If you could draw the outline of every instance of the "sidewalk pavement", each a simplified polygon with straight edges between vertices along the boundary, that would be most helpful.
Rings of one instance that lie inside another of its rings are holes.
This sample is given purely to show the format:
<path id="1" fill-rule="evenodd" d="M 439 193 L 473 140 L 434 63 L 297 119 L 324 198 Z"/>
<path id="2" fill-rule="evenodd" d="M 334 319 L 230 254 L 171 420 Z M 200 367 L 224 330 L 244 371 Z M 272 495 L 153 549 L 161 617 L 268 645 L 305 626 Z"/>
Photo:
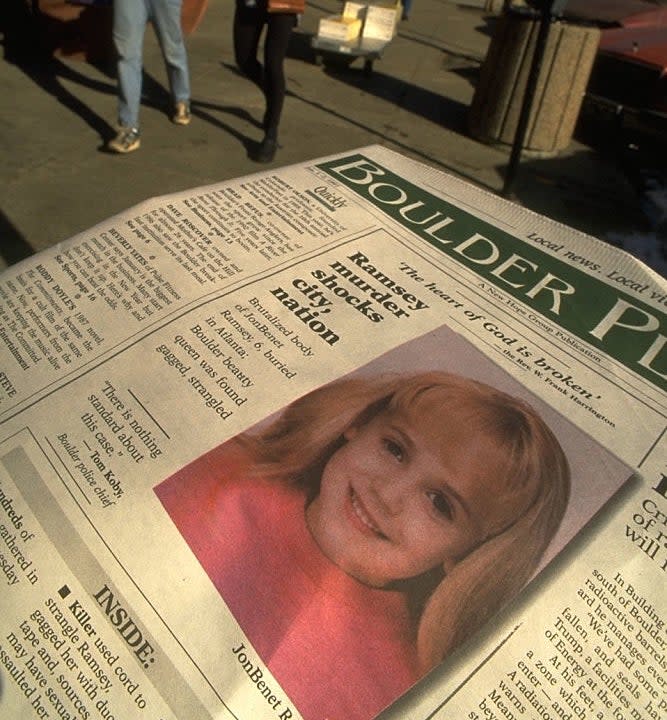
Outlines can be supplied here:
<path id="1" fill-rule="evenodd" d="M 56 59 L 44 66 L 19 66 L 0 60 L 0 83 L 4 93 L 0 110 L 0 188 L 0 268 L 27 255 L 51 246 L 145 199 L 267 169 L 249 160 L 247 142 L 261 139 L 262 99 L 258 90 L 235 71 L 231 32 L 233 1 L 212 0 L 200 26 L 188 40 L 193 92 L 191 126 L 181 127 L 170 123 L 165 71 L 154 33 L 147 30 L 141 150 L 123 157 L 106 153 L 103 143 L 115 133 L 116 87 L 114 77 L 88 64 L 70 59 Z M 312 0 L 293 37 L 286 65 L 288 91 L 281 128 L 280 145 L 273 167 L 378 143 L 497 193 L 502 187 L 510 149 L 484 145 L 467 135 L 467 112 L 496 17 L 472 1 L 459 5 L 447 0 L 415 0 L 409 21 L 401 22 L 397 37 L 389 44 L 369 75 L 364 73 L 362 61 L 316 65 L 310 43 L 320 17 L 341 11 L 340 0 Z M 613 160 L 574 140 L 566 151 L 551 159 L 523 159 L 514 184 L 514 200 L 526 207 L 602 239 L 613 241 L 639 233 L 645 223 L 636 194 Z"/>

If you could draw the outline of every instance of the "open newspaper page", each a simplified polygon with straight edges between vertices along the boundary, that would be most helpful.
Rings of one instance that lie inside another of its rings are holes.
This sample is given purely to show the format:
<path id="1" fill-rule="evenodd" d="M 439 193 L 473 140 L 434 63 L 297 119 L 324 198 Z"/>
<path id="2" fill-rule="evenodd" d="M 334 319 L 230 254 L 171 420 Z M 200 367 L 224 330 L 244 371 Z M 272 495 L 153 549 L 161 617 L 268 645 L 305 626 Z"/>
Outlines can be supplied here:
<path id="1" fill-rule="evenodd" d="M 665 448 L 667 282 L 621 252 L 383 148 L 374 146 L 145 202 L 0 275 L 0 579 L 5 585 L 0 616 L 0 712 L 17 718 L 225 718 L 250 719 L 493 718 L 658 720 L 667 712 L 667 644 L 664 581 L 667 564 L 667 476 Z"/>

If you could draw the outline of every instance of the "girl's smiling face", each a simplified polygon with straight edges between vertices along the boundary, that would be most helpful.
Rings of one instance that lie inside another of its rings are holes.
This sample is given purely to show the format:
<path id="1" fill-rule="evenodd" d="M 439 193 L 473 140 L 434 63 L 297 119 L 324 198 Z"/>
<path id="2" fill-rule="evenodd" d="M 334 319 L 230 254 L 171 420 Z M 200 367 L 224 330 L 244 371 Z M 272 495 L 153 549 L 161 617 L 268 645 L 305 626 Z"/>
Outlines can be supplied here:
<path id="1" fill-rule="evenodd" d="M 448 408 L 444 415 L 441 406 L 428 408 L 431 402 L 423 401 L 418 410 L 394 416 L 382 412 L 366 424 L 345 432 L 345 444 L 332 455 L 323 470 L 319 494 L 306 509 L 306 520 L 312 536 L 324 554 L 341 569 L 367 585 L 381 587 L 393 581 L 413 577 L 438 566 L 448 569 L 486 539 L 509 525 L 528 505 L 526 489 L 518 493 L 510 491 L 506 477 L 507 460 L 491 438 L 477 428 L 468 408 Z"/>

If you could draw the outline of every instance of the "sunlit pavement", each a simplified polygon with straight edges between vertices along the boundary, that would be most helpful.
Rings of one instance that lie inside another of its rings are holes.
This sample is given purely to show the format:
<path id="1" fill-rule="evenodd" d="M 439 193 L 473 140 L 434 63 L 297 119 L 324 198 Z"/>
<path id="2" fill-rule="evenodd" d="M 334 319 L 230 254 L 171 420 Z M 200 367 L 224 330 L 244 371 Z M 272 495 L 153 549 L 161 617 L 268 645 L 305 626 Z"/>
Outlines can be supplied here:
<path id="1" fill-rule="evenodd" d="M 144 101 L 141 112 L 141 149 L 124 157 L 110 154 L 103 147 L 115 128 L 116 87 L 114 77 L 84 62 L 59 57 L 44 66 L 0 61 L 0 85 L 4 89 L 0 109 L 0 188 L 0 252 L 6 264 L 55 244 L 147 198 L 265 170 L 250 160 L 247 147 L 261 138 L 262 99 L 258 90 L 234 70 L 231 32 L 233 3 L 212 1 L 199 29 L 188 40 L 193 92 L 191 125 L 182 128 L 170 122 L 164 67 L 152 29 L 146 34 Z M 338 0 L 312 1 L 293 36 L 286 68 L 288 90 L 280 136 L 280 148 L 270 167 L 304 161 L 323 155 L 379 143 L 496 193 L 502 189 L 510 149 L 485 145 L 468 135 L 467 118 L 481 62 L 485 56 L 496 17 L 480 9 L 443 0 L 415 0 L 409 21 L 399 24 L 398 33 L 367 75 L 360 60 L 347 65 L 339 54 L 319 66 L 310 43 L 321 17 L 341 11 Z M 568 149 L 549 159 L 522 158 L 513 187 L 512 201 L 614 244 L 634 242 L 633 251 L 664 272 L 642 202 L 612 154 L 603 154 L 574 139 Z"/>

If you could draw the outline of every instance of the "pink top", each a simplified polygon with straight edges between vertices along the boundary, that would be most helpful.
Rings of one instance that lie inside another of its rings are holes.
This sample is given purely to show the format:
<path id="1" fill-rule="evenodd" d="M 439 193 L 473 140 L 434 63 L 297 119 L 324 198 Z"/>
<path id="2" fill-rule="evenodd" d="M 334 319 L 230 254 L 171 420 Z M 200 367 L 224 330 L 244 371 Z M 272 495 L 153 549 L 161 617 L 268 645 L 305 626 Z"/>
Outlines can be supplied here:
<path id="1" fill-rule="evenodd" d="M 280 483 L 245 478 L 239 453 L 221 445 L 162 483 L 156 493 L 258 653 L 306 720 L 369 720 L 410 687 L 418 679 L 413 626 L 402 592 L 367 587 L 343 572 L 320 552 L 305 524 L 303 492 Z"/>

